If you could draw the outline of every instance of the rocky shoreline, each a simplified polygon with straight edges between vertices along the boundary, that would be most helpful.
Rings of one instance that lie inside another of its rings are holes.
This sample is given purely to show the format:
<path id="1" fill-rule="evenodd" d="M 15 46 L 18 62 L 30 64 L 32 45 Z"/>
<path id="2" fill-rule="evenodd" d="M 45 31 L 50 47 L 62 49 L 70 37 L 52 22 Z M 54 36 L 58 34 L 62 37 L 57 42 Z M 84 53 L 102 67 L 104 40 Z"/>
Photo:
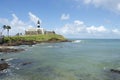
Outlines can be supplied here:
<path id="1" fill-rule="evenodd" d="M 46 41 L 26 41 L 24 40 L 13 42 L 0 44 L 0 52 L 9 53 L 13 52 L 17 52 L 24 51 L 24 49 L 19 49 L 18 47 L 18 49 L 11 46 L 15 46 L 26 45 L 33 45 L 43 43 L 53 43 L 66 42 L 71 42 L 71 41 L 66 39 L 64 40 L 59 39 L 55 38 L 52 38 Z"/>
<path id="2" fill-rule="evenodd" d="M 32 45 L 42 43 L 53 43 L 66 42 L 71 42 L 68 40 L 63 40 L 55 38 L 52 38 L 46 41 L 23 41 L 23 40 L 9 43 L 4 43 L 0 45 L 0 52 L 7 53 L 13 53 L 11 52 L 16 53 L 22 51 L 23 51 L 25 50 L 20 48 L 16 48 L 13 46 L 26 45 Z M 1 63 L 0 64 L 0 71 L 2 71 L 9 68 L 11 66 L 4 60 L 6 59 L 0 59 L 0 63 L 1 61 L 3 62 Z M 20 65 L 26 66 L 25 65 L 31 64 L 31 62 L 25 62 Z"/>
<path id="3" fill-rule="evenodd" d="M 24 51 L 24 49 L 20 49 L 10 48 L 6 47 L 5 49 L 5 46 L 0 48 L 0 52 L 8 53 L 15 52 L 16 53 L 17 52 Z"/>
<path id="4" fill-rule="evenodd" d="M 5 63 L 0 63 L 0 71 L 2 71 L 9 68 L 10 64 L 9 66 L 8 63 L 4 62 Z"/>
<path id="5" fill-rule="evenodd" d="M 8 69 L 12 67 L 14 68 L 16 67 L 11 66 L 14 64 L 12 64 L 8 61 L 6 60 L 8 59 L 2 59 L 4 58 L 0 59 L 0 72 Z M 26 66 L 32 64 L 32 62 L 28 61 L 21 61 L 18 63 L 16 63 L 20 65 L 18 66 Z M 14 61 L 14 60 L 15 59 L 11 60 Z M 18 58 L 18 60 L 19 60 L 19 59 Z"/>
<path id="6" fill-rule="evenodd" d="M 47 41 L 32 41 L 34 40 L 28 41 L 22 40 L 14 42 L 4 43 L 0 45 L 1 46 L 13 46 L 26 45 L 32 45 L 42 43 L 52 43 L 65 42 L 70 42 L 72 41 L 65 39 L 66 40 L 62 40 L 57 38 L 50 38 L 52 39 L 48 39 Z"/>

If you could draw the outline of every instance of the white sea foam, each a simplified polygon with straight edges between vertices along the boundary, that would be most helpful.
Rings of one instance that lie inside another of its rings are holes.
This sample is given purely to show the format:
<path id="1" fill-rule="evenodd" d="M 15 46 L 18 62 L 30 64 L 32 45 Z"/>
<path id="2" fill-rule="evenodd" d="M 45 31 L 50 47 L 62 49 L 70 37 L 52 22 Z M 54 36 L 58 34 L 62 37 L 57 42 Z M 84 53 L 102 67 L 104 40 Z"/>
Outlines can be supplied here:
<path id="1" fill-rule="evenodd" d="M 46 46 L 49 48 L 57 48 L 59 46 Z"/>
<path id="2" fill-rule="evenodd" d="M 73 43 L 79 43 L 83 40 L 74 40 Z"/>
<path id="3" fill-rule="evenodd" d="M 10 61 L 14 59 L 15 58 L 10 58 L 8 59 L 4 60 L 6 61 Z"/>
<path id="4" fill-rule="evenodd" d="M 49 48 L 53 48 L 55 46 L 48 46 Z"/>

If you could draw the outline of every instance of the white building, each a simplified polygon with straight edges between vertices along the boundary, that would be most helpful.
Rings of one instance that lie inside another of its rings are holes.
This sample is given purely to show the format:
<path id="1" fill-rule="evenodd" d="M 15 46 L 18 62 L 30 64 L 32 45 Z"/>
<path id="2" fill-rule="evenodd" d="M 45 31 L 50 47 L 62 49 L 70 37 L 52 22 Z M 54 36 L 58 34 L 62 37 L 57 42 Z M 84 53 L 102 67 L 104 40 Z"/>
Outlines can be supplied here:
<path id="1" fill-rule="evenodd" d="M 36 35 L 41 34 L 45 34 L 45 30 L 42 28 L 29 28 L 31 29 L 27 29 L 25 32 L 25 35 Z"/>
<path id="2" fill-rule="evenodd" d="M 39 19 L 37 23 L 37 28 L 32 28 L 25 30 L 25 35 L 32 35 L 45 34 L 55 34 L 55 32 L 53 31 L 46 31 L 45 29 L 41 28 L 40 29 L 40 24 Z"/>

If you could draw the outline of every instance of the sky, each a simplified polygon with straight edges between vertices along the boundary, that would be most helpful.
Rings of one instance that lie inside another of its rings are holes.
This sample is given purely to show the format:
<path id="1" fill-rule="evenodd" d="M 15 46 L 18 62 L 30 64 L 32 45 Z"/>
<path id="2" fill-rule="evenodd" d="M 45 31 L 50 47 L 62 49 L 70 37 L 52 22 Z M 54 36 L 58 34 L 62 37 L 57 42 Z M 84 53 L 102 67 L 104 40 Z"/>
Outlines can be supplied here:
<path id="1" fill-rule="evenodd" d="M 36 28 L 37 22 L 39 19 L 41 23 L 41 27 L 47 30 L 53 30 L 57 33 L 63 35 L 67 38 L 101 38 L 99 39 L 107 38 L 120 39 L 120 0 L 1 0 L 0 3 L 0 29 L 1 33 L 3 31 L 3 34 L 6 35 L 7 31 L 7 30 L 2 30 L 3 25 L 9 25 L 11 26 L 10 35 L 15 35 L 18 33 L 23 33 L 24 35 L 25 30 L 29 29 L 30 28 Z"/>

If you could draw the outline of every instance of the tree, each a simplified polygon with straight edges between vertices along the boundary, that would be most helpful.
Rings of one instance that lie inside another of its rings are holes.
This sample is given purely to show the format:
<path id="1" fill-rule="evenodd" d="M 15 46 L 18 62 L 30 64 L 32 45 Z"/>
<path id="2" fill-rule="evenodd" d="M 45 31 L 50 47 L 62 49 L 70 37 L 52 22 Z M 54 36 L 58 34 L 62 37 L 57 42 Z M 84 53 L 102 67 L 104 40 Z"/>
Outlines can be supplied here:
<path id="1" fill-rule="evenodd" d="M 11 28 L 11 26 L 7 25 L 3 25 L 3 28 L 4 30 L 7 29 L 7 34 L 9 37 L 9 31 Z"/>
<path id="2" fill-rule="evenodd" d="M 3 25 L 3 29 L 5 30 L 7 25 Z"/>
<path id="3" fill-rule="evenodd" d="M 9 37 L 9 31 L 11 28 L 11 26 L 7 26 L 7 29 L 6 27 L 8 34 Z"/>

